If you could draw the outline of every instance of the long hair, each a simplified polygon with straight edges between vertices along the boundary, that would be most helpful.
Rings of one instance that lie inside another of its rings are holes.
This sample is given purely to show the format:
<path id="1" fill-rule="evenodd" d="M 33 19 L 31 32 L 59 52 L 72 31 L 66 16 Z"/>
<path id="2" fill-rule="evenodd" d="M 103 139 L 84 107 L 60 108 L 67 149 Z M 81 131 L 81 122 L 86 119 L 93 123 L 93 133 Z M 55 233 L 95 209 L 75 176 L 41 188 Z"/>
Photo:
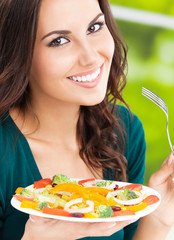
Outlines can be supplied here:
<path id="1" fill-rule="evenodd" d="M 122 97 L 122 91 L 126 83 L 125 69 L 127 64 L 126 57 L 127 50 L 125 45 L 121 39 L 120 34 L 115 21 L 112 15 L 109 4 L 107 0 L 99 0 L 99 4 L 102 12 L 104 13 L 107 26 L 115 42 L 115 50 L 113 58 L 108 82 L 107 93 L 104 99 L 101 103 L 94 106 L 81 106 L 80 109 L 79 119 L 77 125 L 77 137 L 79 144 L 79 155 L 95 175 L 99 169 L 105 171 L 112 169 L 114 173 L 114 178 L 118 180 L 126 180 L 126 171 L 127 163 L 124 154 L 124 144 L 125 134 L 119 116 L 114 113 L 115 106 L 118 100 L 128 106 Z M 37 29 L 39 13 L 42 0 L 24 0 L 21 4 L 21 0 L 1 0 L 0 5 L 0 117 L 2 117 L 12 108 L 17 106 L 23 113 L 30 105 L 30 96 L 29 75 L 31 67 Z"/>

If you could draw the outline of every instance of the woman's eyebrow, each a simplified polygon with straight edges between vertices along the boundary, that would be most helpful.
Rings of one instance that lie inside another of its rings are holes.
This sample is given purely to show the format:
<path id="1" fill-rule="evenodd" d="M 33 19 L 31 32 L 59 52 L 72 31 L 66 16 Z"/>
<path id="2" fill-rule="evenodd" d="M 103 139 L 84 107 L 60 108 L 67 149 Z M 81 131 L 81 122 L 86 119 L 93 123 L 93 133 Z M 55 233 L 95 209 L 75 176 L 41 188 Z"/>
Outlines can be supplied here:
<path id="1" fill-rule="evenodd" d="M 54 34 L 58 34 L 59 35 L 60 34 L 65 35 L 73 33 L 72 32 L 68 30 L 54 30 L 56 31 L 52 31 L 47 34 L 41 38 L 41 41 L 50 36 Z M 96 22 L 99 17 L 105 15 L 103 13 L 99 13 L 89 24 L 88 27 L 89 27 Z"/>

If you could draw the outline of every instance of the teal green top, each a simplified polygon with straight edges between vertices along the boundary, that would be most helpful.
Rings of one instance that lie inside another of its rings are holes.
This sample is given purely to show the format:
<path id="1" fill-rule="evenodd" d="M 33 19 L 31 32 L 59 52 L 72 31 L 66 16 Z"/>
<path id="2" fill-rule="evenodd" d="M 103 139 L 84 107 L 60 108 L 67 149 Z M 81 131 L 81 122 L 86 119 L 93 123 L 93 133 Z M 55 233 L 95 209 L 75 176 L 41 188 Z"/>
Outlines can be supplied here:
<path id="1" fill-rule="evenodd" d="M 25 137 L 19 130 L 10 116 L 8 115 L 4 121 L 0 120 L 0 240 L 20 240 L 24 231 L 25 224 L 28 218 L 28 215 L 13 208 L 10 203 L 12 197 L 17 187 L 25 187 L 42 178 L 35 161 L 28 143 Z M 116 112 L 120 111 L 124 126 L 127 135 L 126 139 L 125 156 L 128 162 L 128 167 L 127 171 L 128 177 L 128 181 L 134 183 L 143 183 L 145 164 L 145 142 L 144 131 L 141 123 L 137 116 L 133 115 L 133 119 L 130 113 L 125 107 L 121 106 L 122 107 L 116 108 Z M 109 237 L 88 237 L 82 239 L 84 240 L 93 239 L 114 240 L 131 240 L 132 237 L 136 229 L 138 223 L 136 222 L 123 229 Z M 113 179 L 113 170 L 108 176 L 104 176 L 105 179 Z"/>

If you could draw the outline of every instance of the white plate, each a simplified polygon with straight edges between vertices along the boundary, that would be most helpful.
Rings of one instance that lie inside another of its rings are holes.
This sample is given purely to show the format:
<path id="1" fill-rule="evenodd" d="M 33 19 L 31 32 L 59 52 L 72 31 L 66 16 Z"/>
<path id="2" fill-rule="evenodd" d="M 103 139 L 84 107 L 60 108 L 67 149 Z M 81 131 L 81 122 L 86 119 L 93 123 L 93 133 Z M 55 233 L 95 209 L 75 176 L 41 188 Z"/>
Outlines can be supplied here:
<path id="1" fill-rule="evenodd" d="M 31 209 L 25 208 L 21 208 L 20 206 L 21 204 L 22 203 L 13 197 L 11 201 L 12 206 L 18 210 L 25 213 L 42 217 L 67 221 L 80 222 L 111 222 L 120 221 L 135 220 L 147 215 L 156 210 L 158 206 L 159 206 L 161 201 L 161 197 L 159 193 L 153 189 L 145 186 L 144 185 L 142 191 L 141 189 L 142 194 L 152 195 L 156 195 L 160 200 L 156 203 L 148 206 L 144 209 L 135 213 L 135 215 L 124 216 L 120 216 L 107 218 L 83 218 L 71 217 L 67 217 L 55 215 L 45 214 L 41 212 Z M 118 182 L 114 182 L 120 187 L 130 184 L 132 183 Z M 73 179 L 76 180 L 82 180 L 80 179 Z M 29 186 L 30 187 L 33 185 Z"/>

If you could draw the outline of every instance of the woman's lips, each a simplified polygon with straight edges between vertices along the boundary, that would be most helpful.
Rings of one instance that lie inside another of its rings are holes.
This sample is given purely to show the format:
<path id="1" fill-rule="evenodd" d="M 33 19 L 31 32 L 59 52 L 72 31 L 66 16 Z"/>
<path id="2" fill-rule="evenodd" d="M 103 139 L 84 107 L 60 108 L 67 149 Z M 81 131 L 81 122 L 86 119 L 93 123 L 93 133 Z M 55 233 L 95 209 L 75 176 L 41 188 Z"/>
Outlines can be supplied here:
<path id="1" fill-rule="evenodd" d="M 100 81 L 102 75 L 104 63 L 99 67 L 96 67 L 96 68 L 90 71 L 85 72 L 68 77 L 68 79 L 70 79 L 73 83 L 82 87 L 88 88 L 92 88 L 96 86 L 97 86 L 97 85 Z"/>

